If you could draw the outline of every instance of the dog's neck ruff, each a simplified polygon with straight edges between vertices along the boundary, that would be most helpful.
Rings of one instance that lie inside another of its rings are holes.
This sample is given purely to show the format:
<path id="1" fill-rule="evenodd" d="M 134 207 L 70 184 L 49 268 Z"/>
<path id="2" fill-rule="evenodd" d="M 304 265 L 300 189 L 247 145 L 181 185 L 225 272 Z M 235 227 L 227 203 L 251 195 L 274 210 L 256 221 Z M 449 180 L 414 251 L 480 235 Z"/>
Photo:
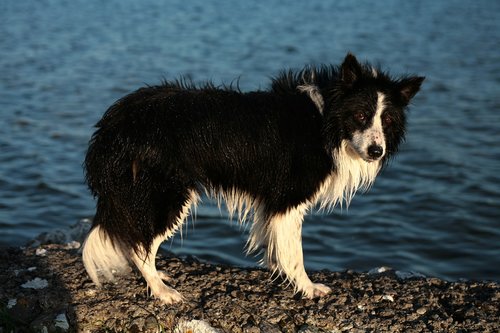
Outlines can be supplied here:
<path id="1" fill-rule="evenodd" d="M 342 208 L 344 204 L 348 207 L 353 197 L 358 190 L 366 191 L 371 187 L 381 167 L 380 161 L 368 162 L 364 160 L 351 148 L 346 140 L 343 140 L 339 148 L 336 148 L 333 152 L 335 167 L 334 171 L 325 179 L 319 190 L 316 200 L 319 204 L 319 210 L 332 210 L 338 203 Z"/>
<path id="2" fill-rule="evenodd" d="M 301 85 L 297 86 L 297 89 L 301 92 L 306 93 L 313 102 L 320 113 L 321 114 L 323 114 L 324 110 L 324 100 L 319 89 L 316 85 L 312 84 L 303 84 L 305 85 Z"/>

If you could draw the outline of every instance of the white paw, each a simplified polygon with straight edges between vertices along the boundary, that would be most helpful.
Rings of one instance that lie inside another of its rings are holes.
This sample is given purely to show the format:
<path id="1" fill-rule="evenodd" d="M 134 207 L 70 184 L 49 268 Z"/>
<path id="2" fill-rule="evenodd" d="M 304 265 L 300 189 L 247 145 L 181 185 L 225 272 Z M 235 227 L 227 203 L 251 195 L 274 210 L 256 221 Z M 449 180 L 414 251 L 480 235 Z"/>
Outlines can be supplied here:
<path id="1" fill-rule="evenodd" d="M 182 295 L 174 289 L 165 285 L 162 282 L 162 284 L 158 286 L 155 288 L 151 288 L 151 295 L 156 298 L 161 300 L 164 304 L 168 305 L 181 302 L 184 300 Z"/>
<path id="2" fill-rule="evenodd" d="M 323 284 L 317 283 L 313 283 L 303 289 L 302 288 L 302 292 L 306 298 L 312 299 L 314 298 L 321 297 L 325 296 L 331 292 L 331 288 Z"/>
<path id="3" fill-rule="evenodd" d="M 167 291 L 162 291 L 159 295 L 155 295 L 155 297 L 159 298 L 163 303 L 167 305 L 182 302 L 183 300 L 183 296 L 178 292 L 174 289 L 169 287 L 165 287 L 169 290 Z"/>

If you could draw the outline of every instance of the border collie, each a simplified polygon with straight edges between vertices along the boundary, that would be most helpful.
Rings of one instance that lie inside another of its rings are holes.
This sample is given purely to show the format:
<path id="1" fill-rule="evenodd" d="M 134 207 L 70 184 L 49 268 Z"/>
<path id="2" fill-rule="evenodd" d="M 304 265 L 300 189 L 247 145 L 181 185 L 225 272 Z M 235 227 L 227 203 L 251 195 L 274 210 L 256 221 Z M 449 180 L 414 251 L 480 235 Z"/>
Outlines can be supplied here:
<path id="1" fill-rule="evenodd" d="M 128 264 L 133 263 L 143 275 L 152 294 L 168 305 L 183 300 L 180 293 L 161 282 L 169 280 L 168 274 L 155 268 L 155 259 L 159 245 L 178 230 L 204 193 L 226 203 L 230 215 L 236 214 L 241 221 L 251 218 L 253 222 L 247 244 L 247 252 L 263 252 L 262 262 L 275 274 L 279 274 L 307 298 L 323 296 L 332 290 L 326 285 L 311 282 L 305 270 L 301 242 L 301 232 L 304 215 L 312 207 L 331 208 L 338 204 L 348 205 L 357 190 L 369 188 L 382 167 L 397 150 L 405 135 L 405 110 L 419 89 L 425 77 L 407 76 L 395 78 L 368 64 L 360 64 L 352 54 L 347 54 L 341 66 L 307 67 L 299 71 L 285 71 L 273 79 L 269 89 L 249 92 L 209 83 L 202 86 L 183 80 L 142 88 L 120 99 L 106 111 L 91 139 L 85 161 L 86 180 L 93 195 L 97 197 L 97 209 L 92 228 L 84 244 L 83 261 L 88 274 L 97 286 L 103 280 L 112 280 L 114 274 L 127 271 Z"/>

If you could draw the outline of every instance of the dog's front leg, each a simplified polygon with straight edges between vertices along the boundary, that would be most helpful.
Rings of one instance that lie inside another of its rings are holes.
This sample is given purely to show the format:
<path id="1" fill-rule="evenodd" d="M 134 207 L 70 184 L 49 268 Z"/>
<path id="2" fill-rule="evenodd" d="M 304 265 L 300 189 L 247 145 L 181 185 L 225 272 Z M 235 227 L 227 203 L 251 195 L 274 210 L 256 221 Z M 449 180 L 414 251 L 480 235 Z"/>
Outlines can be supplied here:
<path id="1" fill-rule="evenodd" d="M 302 292 L 306 298 L 313 298 L 323 296 L 331 292 L 330 288 L 322 284 L 312 282 L 307 275 L 304 266 L 301 235 L 303 217 L 307 208 L 304 206 L 299 206 L 289 210 L 285 213 L 275 215 L 270 217 L 267 222 L 267 236 L 266 261 L 274 264 L 272 269 L 281 274 L 294 285 L 296 292 Z"/>

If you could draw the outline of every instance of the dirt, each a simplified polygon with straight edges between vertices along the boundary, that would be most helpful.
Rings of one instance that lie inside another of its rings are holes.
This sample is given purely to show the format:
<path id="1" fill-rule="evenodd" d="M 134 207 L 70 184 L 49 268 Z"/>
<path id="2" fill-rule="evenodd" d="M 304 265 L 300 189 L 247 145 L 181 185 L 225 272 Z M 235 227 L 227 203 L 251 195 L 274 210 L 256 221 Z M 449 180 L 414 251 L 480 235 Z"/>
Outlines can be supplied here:
<path id="1" fill-rule="evenodd" d="M 434 278 L 418 277 L 406 278 L 392 270 L 379 273 L 333 272 L 326 271 L 310 272 L 311 280 L 332 286 L 333 293 L 322 299 L 308 300 L 293 294 L 293 289 L 278 279 L 273 280 L 267 271 L 256 268 L 242 268 L 201 262 L 192 257 L 177 258 L 166 252 L 158 256 L 157 266 L 167 271 L 173 279 L 171 285 L 186 297 L 185 303 L 167 306 L 148 296 L 145 283 L 136 271 L 99 289 L 91 282 L 84 269 L 77 243 L 66 245 L 49 244 L 28 248 L 0 248 L 0 332 L 245 332 L 481 332 L 500 332 L 500 287 L 498 283 L 469 281 L 449 282 Z"/>

